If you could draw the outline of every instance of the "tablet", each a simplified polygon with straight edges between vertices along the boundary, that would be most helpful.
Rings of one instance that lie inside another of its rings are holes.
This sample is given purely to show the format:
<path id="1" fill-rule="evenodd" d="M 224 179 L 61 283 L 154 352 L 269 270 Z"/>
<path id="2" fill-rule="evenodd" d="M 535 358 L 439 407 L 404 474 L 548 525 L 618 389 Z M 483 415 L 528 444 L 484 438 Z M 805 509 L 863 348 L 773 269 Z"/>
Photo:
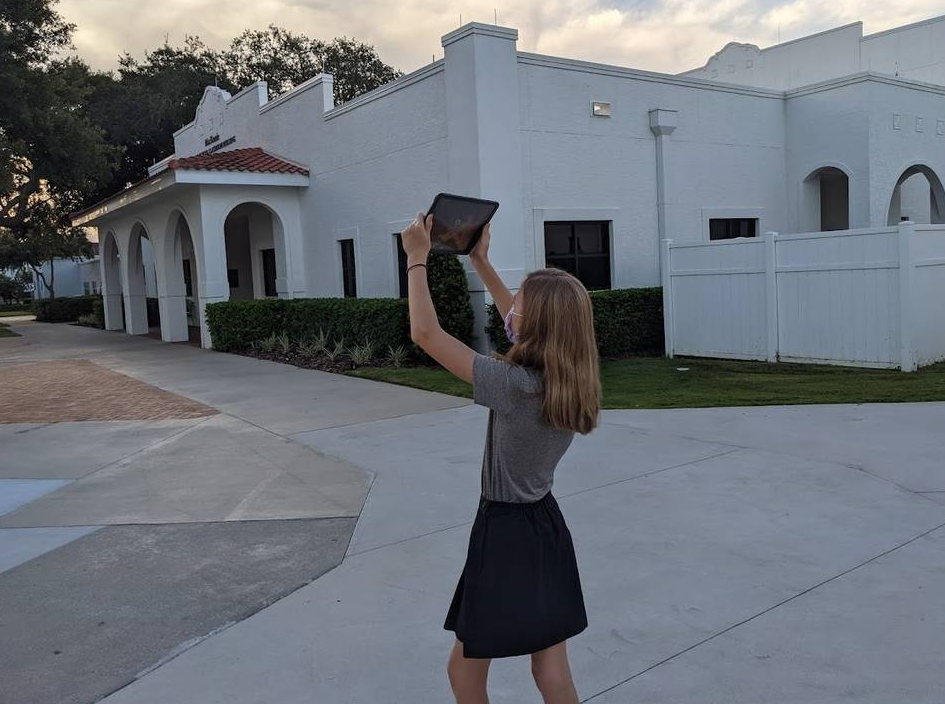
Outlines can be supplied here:
<path id="1" fill-rule="evenodd" d="M 431 247 L 433 252 L 449 254 L 468 254 L 474 249 L 482 234 L 484 226 L 490 221 L 499 206 L 498 202 L 444 193 L 440 193 L 435 198 L 428 212 L 433 215 L 433 223 L 431 231 Z"/>

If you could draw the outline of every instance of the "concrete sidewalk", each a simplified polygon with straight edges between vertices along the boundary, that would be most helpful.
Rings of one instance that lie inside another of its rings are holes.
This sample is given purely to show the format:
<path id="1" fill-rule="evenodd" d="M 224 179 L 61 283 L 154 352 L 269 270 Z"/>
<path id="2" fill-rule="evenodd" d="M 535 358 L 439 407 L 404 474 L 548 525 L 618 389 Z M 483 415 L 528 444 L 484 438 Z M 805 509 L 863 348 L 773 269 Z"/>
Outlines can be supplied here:
<path id="1" fill-rule="evenodd" d="M 873 704 L 941 704 L 945 697 L 940 657 L 945 648 L 945 493 L 945 403 L 655 411 L 607 411 L 601 429 L 575 442 L 557 474 L 555 492 L 573 531 L 591 626 L 570 644 L 575 680 L 584 701 L 680 704 L 855 701 Z M 444 667 L 452 636 L 441 627 L 463 559 L 477 501 L 485 412 L 460 400 L 241 358 L 90 331 L 34 331 L 23 326 L 24 337 L 0 342 L 0 367 L 20 352 L 3 353 L 2 343 L 44 340 L 44 358 L 77 357 L 94 348 L 109 367 L 195 400 L 371 477 L 371 486 L 343 561 L 314 581 L 212 636 L 164 653 L 173 657 L 105 699 L 108 704 L 312 704 L 448 702 L 450 695 Z M 490 689 L 493 703 L 538 704 L 525 657 L 493 662 Z M 52 515 L 57 506 L 38 498 L 3 518 Z M 109 515 L 89 512 L 87 520 L 107 520 Z M 259 574 L 256 562 L 245 567 L 245 574 Z M 56 558 L 60 571 L 74 563 Z M 178 546 L 176 535 L 160 538 Z"/>
<path id="2" fill-rule="evenodd" d="M 0 703 L 41 704 L 94 701 L 126 685 L 143 672 L 312 581 L 341 562 L 372 479 L 372 473 L 293 440 L 285 431 L 304 431 L 458 405 L 467 401 L 192 348 L 74 326 L 25 323 L 14 325 L 22 337 L 0 340 L 0 387 L 7 390 L 0 418 L 0 675 Z"/>
<path id="3" fill-rule="evenodd" d="M 753 410 L 719 412 L 716 426 L 700 412 L 607 412 L 605 427 L 574 445 L 560 471 L 555 490 L 574 533 L 591 626 L 570 644 L 575 676 L 584 701 L 685 703 L 830 702 L 834 701 L 940 703 L 945 696 L 939 661 L 945 645 L 945 506 L 883 478 L 879 461 L 868 471 L 850 464 L 848 454 L 886 443 L 894 447 L 900 433 L 914 442 L 917 426 L 945 427 L 945 405 L 890 406 L 763 410 L 789 436 L 812 423 L 830 435 L 852 415 L 862 418 L 862 433 L 850 432 L 832 456 L 809 445 L 769 449 L 770 438 L 749 432 Z M 298 439 L 377 473 L 345 562 L 318 581 L 202 644 L 107 700 L 111 704 L 155 704 L 168 701 L 256 703 L 449 702 L 444 666 L 452 635 L 440 629 L 462 563 L 478 487 L 477 473 L 484 413 L 474 407 L 303 434 Z M 490 681 L 493 702 L 539 702 L 523 658 L 494 662 Z M 945 487 L 941 464 L 936 459 L 923 473 Z M 940 442 L 937 431 L 925 436 L 926 450 Z M 698 438 L 688 437 L 697 419 L 703 421 Z M 913 459 L 915 446 L 898 448 Z"/>

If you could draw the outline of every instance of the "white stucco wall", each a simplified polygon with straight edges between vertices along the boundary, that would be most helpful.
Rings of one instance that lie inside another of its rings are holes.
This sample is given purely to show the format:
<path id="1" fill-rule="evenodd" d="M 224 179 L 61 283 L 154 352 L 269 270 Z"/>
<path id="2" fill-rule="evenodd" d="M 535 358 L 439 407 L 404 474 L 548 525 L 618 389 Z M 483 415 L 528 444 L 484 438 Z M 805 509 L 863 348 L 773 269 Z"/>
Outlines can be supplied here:
<path id="1" fill-rule="evenodd" d="M 860 70 L 867 70 L 945 86 L 945 15 L 863 37 L 860 49 Z"/>
<path id="2" fill-rule="evenodd" d="M 871 72 L 945 85 L 945 15 L 864 36 L 862 22 L 857 22 L 762 49 L 752 44 L 731 42 L 708 60 L 705 66 L 688 71 L 684 75 L 729 83 L 767 87 L 787 90 L 859 72 Z"/>
<path id="3" fill-rule="evenodd" d="M 61 297 L 81 296 L 85 294 L 85 282 L 100 284 L 101 280 L 98 257 L 87 260 L 56 259 L 53 265 L 55 270 L 55 278 L 53 284 L 56 296 Z M 38 275 L 33 274 L 35 298 L 49 298 L 49 292 Z M 41 268 L 48 281 L 50 276 L 50 265 L 47 261 Z"/>
<path id="4" fill-rule="evenodd" d="M 945 181 L 945 90 L 934 88 L 876 80 L 868 83 L 866 100 L 870 114 L 870 139 L 866 151 L 870 160 L 870 180 L 869 199 L 871 210 L 870 221 L 876 226 L 886 225 L 890 201 L 897 181 L 908 167 L 918 164 L 926 165 L 937 177 L 939 181 Z"/>
<path id="5" fill-rule="evenodd" d="M 685 72 L 684 75 L 735 84 L 765 87 L 786 90 L 858 72 L 862 23 L 858 22 L 763 49 L 751 44 L 731 42 L 709 59 L 704 67 Z"/>
<path id="6" fill-rule="evenodd" d="M 555 218 L 567 219 L 569 209 L 580 219 L 590 219 L 598 209 L 601 219 L 613 221 L 613 287 L 656 285 L 659 281 L 656 194 L 655 138 L 649 127 L 648 110 L 655 108 L 678 110 L 678 125 L 666 147 L 667 236 L 680 241 L 708 239 L 708 217 L 759 217 L 762 231 L 784 227 L 784 114 L 781 96 L 763 91 L 713 90 L 698 83 L 612 68 L 524 55 L 520 64 L 522 131 L 526 202 L 525 228 L 534 231 L 534 267 L 544 263 L 542 227 L 534 222 L 546 208 L 555 211 Z M 611 102 L 612 117 L 592 117 L 591 101 Z"/>
<path id="7" fill-rule="evenodd" d="M 381 89 L 333 109 L 330 82 L 312 81 L 260 110 L 265 90 L 260 86 L 242 91 L 227 103 L 222 123 L 213 126 L 222 139 L 237 137 L 231 148 L 256 146 L 307 166 L 314 186 L 301 191 L 298 205 L 304 232 L 300 269 L 305 282 L 299 295 L 342 296 L 338 239 L 354 239 L 359 296 L 387 296 L 398 295 L 393 232 L 399 232 L 418 211 L 427 208 L 438 190 L 447 190 L 445 102 L 442 63 L 434 64 Z M 176 156 L 189 156 L 207 149 L 196 124 L 176 133 Z"/>

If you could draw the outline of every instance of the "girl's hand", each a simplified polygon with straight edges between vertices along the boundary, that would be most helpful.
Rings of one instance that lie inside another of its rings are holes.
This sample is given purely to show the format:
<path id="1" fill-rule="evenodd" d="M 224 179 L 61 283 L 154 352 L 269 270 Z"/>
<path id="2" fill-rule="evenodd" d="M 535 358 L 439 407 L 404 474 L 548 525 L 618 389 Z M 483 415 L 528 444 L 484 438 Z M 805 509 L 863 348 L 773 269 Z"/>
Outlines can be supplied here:
<path id="1" fill-rule="evenodd" d="M 479 262 L 484 262 L 488 261 L 488 250 L 490 242 L 490 225 L 488 222 L 484 227 L 481 237 L 474 248 L 470 253 L 470 258 L 474 263 Z"/>
<path id="2" fill-rule="evenodd" d="M 402 245 L 407 256 L 409 263 L 425 263 L 431 248 L 430 234 L 433 222 L 433 215 L 424 215 L 421 211 L 412 222 L 401 232 Z"/>

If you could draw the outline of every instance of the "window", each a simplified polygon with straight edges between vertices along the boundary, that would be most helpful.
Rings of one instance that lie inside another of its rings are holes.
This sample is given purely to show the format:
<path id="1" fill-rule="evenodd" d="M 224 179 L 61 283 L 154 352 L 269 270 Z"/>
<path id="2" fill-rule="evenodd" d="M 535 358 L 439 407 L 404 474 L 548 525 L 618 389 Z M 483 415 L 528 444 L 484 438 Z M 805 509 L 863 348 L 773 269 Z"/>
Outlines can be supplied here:
<path id="1" fill-rule="evenodd" d="M 710 240 L 720 240 L 731 239 L 741 237 L 757 237 L 757 218 L 714 218 L 709 220 L 709 230 Z"/>
<path id="2" fill-rule="evenodd" d="M 239 288 L 239 269 L 228 269 L 227 272 L 228 284 L 229 288 Z"/>
<path id="3" fill-rule="evenodd" d="M 273 297 L 277 296 L 276 283 L 276 261 L 274 248 L 270 248 L 261 250 L 262 265 L 264 292 L 265 297 Z"/>
<path id="4" fill-rule="evenodd" d="M 185 297 L 193 297 L 193 292 L 190 259 L 183 259 L 182 263 L 183 269 L 183 279 L 185 287 Z"/>
<path id="5" fill-rule="evenodd" d="M 408 295 L 408 282 L 406 270 L 407 262 L 407 256 L 402 244 L 402 240 L 401 233 L 394 233 L 398 271 L 399 285 L 399 294 L 400 298 L 406 298 Z"/>
<path id="6" fill-rule="evenodd" d="M 549 221 L 544 223 L 545 254 L 546 266 L 560 268 L 573 274 L 590 290 L 610 289 L 611 285 L 610 260 L 610 221 Z"/>
<path id="7" fill-rule="evenodd" d="M 343 291 L 345 297 L 357 297 L 356 282 L 356 275 L 354 245 L 354 239 L 338 240 L 341 248 L 341 256 L 343 283 Z"/>
<path id="8" fill-rule="evenodd" d="M 84 294 L 89 296 L 92 292 L 91 282 L 85 281 L 83 282 L 83 286 Z"/>

